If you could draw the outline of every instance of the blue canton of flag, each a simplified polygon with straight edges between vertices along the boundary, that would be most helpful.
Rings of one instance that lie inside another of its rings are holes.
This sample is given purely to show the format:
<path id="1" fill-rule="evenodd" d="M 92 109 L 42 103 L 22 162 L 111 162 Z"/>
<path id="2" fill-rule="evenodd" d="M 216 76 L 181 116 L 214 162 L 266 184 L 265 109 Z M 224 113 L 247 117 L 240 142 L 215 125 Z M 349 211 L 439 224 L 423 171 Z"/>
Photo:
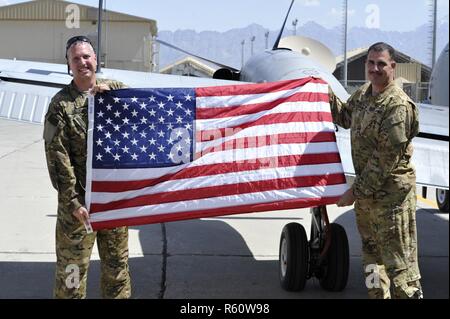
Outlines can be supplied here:
<path id="1" fill-rule="evenodd" d="M 165 167 L 177 165 L 192 161 L 194 152 L 193 128 L 195 116 L 195 90 L 187 88 L 148 89 L 122 89 L 95 95 L 93 133 L 92 164 L 93 168 L 132 168 Z"/>

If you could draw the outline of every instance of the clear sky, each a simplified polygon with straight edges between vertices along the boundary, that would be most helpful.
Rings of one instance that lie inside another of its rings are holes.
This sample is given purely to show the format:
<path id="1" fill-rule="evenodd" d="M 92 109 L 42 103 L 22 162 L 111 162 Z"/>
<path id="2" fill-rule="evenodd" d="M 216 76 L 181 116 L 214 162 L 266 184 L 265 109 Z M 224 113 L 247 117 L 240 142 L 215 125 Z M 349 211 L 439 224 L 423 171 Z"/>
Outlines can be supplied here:
<path id="1" fill-rule="evenodd" d="M 291 0 L 148 0 L 103 0 L 106 9 L 157 20 L 159 30 L 192 29 L 198 31 L 212 30 L 222 32 L 234 28 L 245 27 L 252 23 L 257 23 L 271 30 L 276 30 L 280 28 Z M 349 22 L 349 27 L 358 26 L 368 26 L 386 31 L 409 31 L 430 21 L 430 4 L 433 0 L 348 0 Z M 296 0 L 286 27 L 292 28 L 292 21 L 297 18 L 299 26 L 308 21 L 314 21 L 328 28 L 340 26 L 342 22 L 343 0 Z M 448 0 L 438 0 L 438 18 L 448 17 L 449 5 Z M 99 0 L 74 0 L 70 2 L 98 6 Z M 13 4 L 26 1 L 22 0 L 0 0 L 0 5 Z"/>

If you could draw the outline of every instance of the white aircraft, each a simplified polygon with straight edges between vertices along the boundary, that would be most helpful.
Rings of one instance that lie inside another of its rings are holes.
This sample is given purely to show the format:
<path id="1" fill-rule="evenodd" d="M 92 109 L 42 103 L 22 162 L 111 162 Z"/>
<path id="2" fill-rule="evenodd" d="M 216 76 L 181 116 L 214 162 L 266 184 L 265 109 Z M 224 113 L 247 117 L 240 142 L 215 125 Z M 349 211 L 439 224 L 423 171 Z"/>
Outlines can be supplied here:
<path id="1" fill-rule="evenodd" d="M 280 282 L 285 290 L 296 291 L 304 289 L 306 280 L 314 276 L 318 278 L 322 288 L 338 292 L 346 287 L 349 267 L 349 250 L 347 236 L 343 227 L 334 223 L 329 223 L 325 207 L 312 208 L 312 223 L 310 241 L 308 242 L 305 229 L 299 223 L 291 223 L 285 226 L 281 235 L 279 266 Z M 230 68 L 220 69 L 215 75 L 215 79 L 188 77 L 109 69 L 105 68 L 98 76 L 122 81 L 132 87 L 190 87 L 223 85 L 234 83 L 228 80 L 236 80 L 250 82 L 266 82 L 314 76 L 326 80 L 341 99 L 345 100 L 350 96 L 322 61 L 315 61 L 314 49 L 323 46 L 314 41 L 308 41 L 308 45 L 298 52 L 287 49 L 279 48 L 279 43 L 286 43 L 280 38 L 294 0 L 291 4 L 278 37 L 273 48 L 250 58 L 241 71 Z M 62 87 L 71 81 L 66 65 L 0 59 L 0 117 L 42 124 L 51 97 Z M 419 185 L 432 186 L 448 190 L 448 108 L 438 108 L 428 105 L 421 108 L 421 130 L 423 136 L 416 138 L 414 142 L 416 151 L 415 160 L 417 171 L 417 181 Z M 354 174 L 351 158 L 349 134 L 347 130 L 339 129 L 337 133 L 338 145 L 346 174 Z M 447 49 L 447 86 L 448 84 L 448 47 Z M 446 137 L 446 140 L 432 139 L 437 137 Z M 435 121 L 442 120 L 438 126 Z"/>

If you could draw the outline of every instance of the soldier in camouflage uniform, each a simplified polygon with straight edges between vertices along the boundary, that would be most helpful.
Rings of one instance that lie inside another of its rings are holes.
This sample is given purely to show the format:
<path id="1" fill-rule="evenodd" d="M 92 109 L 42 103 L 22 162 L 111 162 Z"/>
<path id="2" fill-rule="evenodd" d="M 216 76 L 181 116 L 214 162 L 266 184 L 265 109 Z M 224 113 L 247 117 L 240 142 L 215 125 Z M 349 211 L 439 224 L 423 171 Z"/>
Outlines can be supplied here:
<path id="1" fill-rule="evenodd" d="M 80 36 L 71 38 L 67 43 L 66 56 L 69 68 L 73 74 L 73 81 L 56 94 L 51 101 L 45 120 L 44 128 L 45 150 L 49 173 L 53 187 L 58 191 L 58 210 L 56 228 L 56 251 L 57 259 L 54 298 L 85 298 L 87 274 L 92 249 L 96 237 L 101 261 L 101 289 L 103 298 L 129 298 L 131 294 L 130 280 L 128 262 L 128 227 L 123 227 L 87 234 L 83 223 L 89 216 L 84 200 L 86 179 L 87 135 L 87 98 L 89 89 L 93 93 L 111 89 L 117 89 L 125 87 L 123 83 L 115 81 L 96 79 L 95 71 L 97 66 L 95 52 L 88 38 Z"/>
<path id="2" fill-rule="evenodd" d="M 418 261 L 416 223 L 416 181 L 415 170 L 410 160 L 413 152 L 412 140 L 418 133 L 418 112 L 414 102 L 392 81 L 395 65 L 395 50 L 385 43 L 376 43 L 369 48 L 366 64 L 367 75 L 370 82 L 364 85 L 355 92 L 344 104 L 330 91 L 330 102 L 334 122 L 345 128 L 351 128 L 352 157 L 356 175 L 353 186 L 338 200 L 338 206 L 346 206 L 355 203 L 357 225 L 362 239 L 363 263 L 367 275 L 366 282 L 370 298 L 422 298 Z"/>

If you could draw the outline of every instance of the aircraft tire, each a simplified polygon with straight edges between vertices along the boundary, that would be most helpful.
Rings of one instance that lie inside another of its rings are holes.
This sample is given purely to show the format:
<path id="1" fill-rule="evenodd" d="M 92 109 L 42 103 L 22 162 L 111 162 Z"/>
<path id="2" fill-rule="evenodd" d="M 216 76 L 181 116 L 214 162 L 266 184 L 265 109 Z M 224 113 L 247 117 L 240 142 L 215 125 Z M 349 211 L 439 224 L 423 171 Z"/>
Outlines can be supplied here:
<path id="1" fill-rule="evenodd" d="M 349 250 L 348 239 L 344 228 L 340 225 L 332 222 L 329 226 L 331 227 L 331 243 L 324 262 L 323 276 L 319 279 L 320 285 L 322 288 L 328 291 L 342 291 L 347 285 L 349 269 Z"/>
<path id="2" fill-rule="evenodd" d="M 288 291 L 300 291 L 304 289 L 307 279 L 309 256 L 309 250 L 306 232 L 303 226 L 297 223 L 289 223 L 283 228 L 280 240 L 279 253 L 279 277 L 282 288 Z"/>
<path id="3" fill-rule="evenodd" d="M 439 189 L 437 187 L 436 192 L 436 199 L 438 206 L 439 210 L 442 212 L 449 213 L 449 190 Z"/>

